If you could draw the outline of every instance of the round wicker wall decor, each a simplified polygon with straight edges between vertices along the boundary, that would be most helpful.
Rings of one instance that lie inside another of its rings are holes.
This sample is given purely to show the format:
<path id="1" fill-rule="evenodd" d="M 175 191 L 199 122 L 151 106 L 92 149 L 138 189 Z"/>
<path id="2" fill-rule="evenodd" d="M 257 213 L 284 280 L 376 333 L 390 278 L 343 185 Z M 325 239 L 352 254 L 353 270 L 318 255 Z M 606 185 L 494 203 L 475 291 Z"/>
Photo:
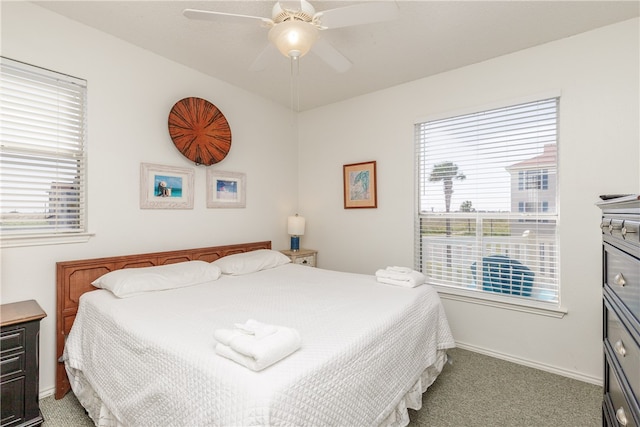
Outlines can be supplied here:
<path id="1" fill-rule="evenodd" d="M 210 165 L 219 162 L 225 158 L 231 147 L 231 129 L 224 115 L 215 105 L 203 99 L 195 97 L 189 97 L 178 101 L 171 109 L 168 120 L 169 134 L 175 146 L 184 156 L 193 161 L 198 165 Z"/>

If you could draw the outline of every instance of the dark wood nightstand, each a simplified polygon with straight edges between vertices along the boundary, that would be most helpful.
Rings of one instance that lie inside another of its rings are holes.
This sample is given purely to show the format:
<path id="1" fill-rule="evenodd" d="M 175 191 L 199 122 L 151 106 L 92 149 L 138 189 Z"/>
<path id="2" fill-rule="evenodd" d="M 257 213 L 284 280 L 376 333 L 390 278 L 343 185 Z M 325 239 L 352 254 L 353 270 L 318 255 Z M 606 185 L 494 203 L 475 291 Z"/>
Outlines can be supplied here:
<path id="1" fill-rule="evenodd" d="M 1 330 L 0 335 L 0 355 L 1 377 L 0 383 L 1 399 L 1 427 L 23 427 L 40 426 L 44 421 L 39 408 L 39 341 L 40 321 L 47 315 L 35 300 L 0 305 Z"/>

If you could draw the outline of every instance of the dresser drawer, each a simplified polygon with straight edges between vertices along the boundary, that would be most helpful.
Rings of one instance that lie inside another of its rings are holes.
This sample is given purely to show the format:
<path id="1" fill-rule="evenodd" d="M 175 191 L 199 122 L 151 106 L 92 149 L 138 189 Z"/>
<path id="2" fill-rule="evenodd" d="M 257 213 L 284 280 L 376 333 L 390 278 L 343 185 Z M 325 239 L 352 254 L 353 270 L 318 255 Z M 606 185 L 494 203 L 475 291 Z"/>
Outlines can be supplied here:
<path id="1" fill-rule="evenodd" d="M 634 339 L 608 303 L 605 303 L 605 338 L 611 347 L 612 351 L 612 355 L 620 366 L 632 392 L 637 402 L 640 402 L 640 346 Z"/>
<path id="2" fill-rule="evenodd" d="M 14 351 L 23 350 L 25 345 L 25 328 L 17 328 L 3 331 L 0 336 L 0 354 L 4 355 Z"/>
<path id="3" fill-rule="evenodd" d="M 639 427 L 636 418 L 638 414 L 635 414 L 625 398 L 625 395 L 615 371 L 606 359 L 607 378 L 608 378 L 605 390 L 605 399 L 609 399 L 611 403 L 613 413 L 612 415 L 618 422 L 617 426 L 634 427 Z"/>
<path id="4" fill-rule="evenodd" d="M 604 236 L 613 244 L 620 243 L 634 247 L 640 247 L 640 221 L 635 219 L 631 219 L 619 217 L 608 217 L 606 216 L 602 218 L 601 226 Z"/>
<path id="5" fill-rule="evenodd" d="M 12 354 L 2 358 L 0 361 L 0 378 L 4 379 L 6 377 L 17 374 L 23 373 L 25 369 L 25 352 L 20 352 L 18 353 Z"/>
<path id="6" fill-rule="evenodd" d="M 27 420 L 25 418 L 25 390 L 26 386 L 25 381 L 25 376 L 15 378 L 4 381 L 0 384 L 1 398 L 2 403 L 1 408 L 1 418 L 2 426 L 12 426 L 25 425 Z M 32 425 L 40 425 L 38 424 L 29 424 Z"/>
<path id="7" fill-rule="evenodd" d="M 604 245 L 604 272 L 605 286 L 608 286 L 614 294 L 618 296 L 624 305 L 635 318 L 636 322 L 640 321 L 640 260 L 606 243 Z"/>

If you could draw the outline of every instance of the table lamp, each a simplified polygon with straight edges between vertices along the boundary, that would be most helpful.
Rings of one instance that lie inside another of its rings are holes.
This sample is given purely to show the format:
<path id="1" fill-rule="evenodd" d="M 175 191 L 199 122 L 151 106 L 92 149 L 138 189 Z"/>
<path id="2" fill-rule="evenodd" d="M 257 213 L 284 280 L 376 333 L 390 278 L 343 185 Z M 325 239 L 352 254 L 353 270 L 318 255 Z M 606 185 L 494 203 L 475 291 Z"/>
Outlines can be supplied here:
<path id="1" fill-rule="evenodd" d="M 305 227 L 305 218 L 300 216 L 297 214 L 294 216 L 288 216 L 288 234 L 291 235 L 291 251 L 297 252 L 300 248 L 300 237 L 298 236 L 304 235 Z"/>

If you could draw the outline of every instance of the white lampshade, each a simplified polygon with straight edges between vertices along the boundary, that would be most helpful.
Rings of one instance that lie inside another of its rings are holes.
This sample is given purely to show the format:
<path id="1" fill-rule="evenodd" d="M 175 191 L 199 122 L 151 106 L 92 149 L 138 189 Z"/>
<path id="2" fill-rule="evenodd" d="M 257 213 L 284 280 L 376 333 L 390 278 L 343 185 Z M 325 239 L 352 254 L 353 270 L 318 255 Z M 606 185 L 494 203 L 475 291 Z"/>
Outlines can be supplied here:
<path id="1" fill-rule="evenodd" d="M 305 229 L 305 218 L 300 216 L 296 214 L 295 216 L 288 216 L 288 234 L 298 236 L 304 235 Z"/>
<path id="2" fill-rule="evenodd" d="M 281 22 L 277 24 L 269 31 L 268 38 L 278 49 L 284 56 L 295 58 L 304 56 L 310 50 L 318 35 L 318 29 L 312 24 L 307 22 L 295 20 Z"/>

